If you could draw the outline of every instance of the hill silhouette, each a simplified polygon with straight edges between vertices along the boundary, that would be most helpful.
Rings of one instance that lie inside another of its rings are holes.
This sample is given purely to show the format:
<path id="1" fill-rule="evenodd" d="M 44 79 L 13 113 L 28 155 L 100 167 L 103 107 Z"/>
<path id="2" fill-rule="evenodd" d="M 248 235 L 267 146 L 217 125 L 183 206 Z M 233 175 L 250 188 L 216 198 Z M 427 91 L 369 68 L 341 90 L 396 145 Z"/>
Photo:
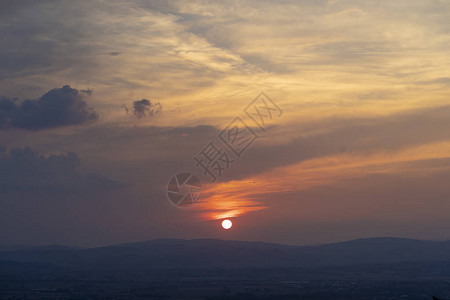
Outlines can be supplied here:
<path id="1" fill-rule="evenodd" d="M 259 267 L 263 268 L 272 267 L 314 267 L 396 263 L 407 262 L 423 262 L 450 261 L 450 242 L 427 241 L 397 238 L 369 238 L 329 244 L 310 246 L 294 246 L 270 243 L 204 239 L 189 240 L 177 239 L 163 239 L 93 248 L 77 248 L 60 246 L 32 247 L 16 249 L 5 247 L 0 249 L 0 261 L 45 263 L 64 268 L 113 270 L 114 269 L 126 269 L 135 270 L 153 268 L 238 268 Z"/>

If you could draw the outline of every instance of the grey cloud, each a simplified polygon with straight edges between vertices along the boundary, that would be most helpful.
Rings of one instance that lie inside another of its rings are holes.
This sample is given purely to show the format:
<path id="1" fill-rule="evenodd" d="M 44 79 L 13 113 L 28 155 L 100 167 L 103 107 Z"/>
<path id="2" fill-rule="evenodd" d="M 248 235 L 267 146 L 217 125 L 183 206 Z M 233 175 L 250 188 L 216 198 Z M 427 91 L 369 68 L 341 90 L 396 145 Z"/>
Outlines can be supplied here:
<path id="1" fill-rule="evenodd" d="M 60 88 L 54 89 L 48 92 L 38 99 L 34 100 L 26 100 L 20 103 L 16 99 L 0 98 L 0 128 L 20 128 L 30 130 L 36 130 L 48 128 L 53 128 L 90 122 L 98 120 L 98 114 L 94 111 L 90 109 L 84 99 L 84 94 L 90 94 L 92 90 L 79 91 L 67 85 Z"/>
<path id="2" fill-rule="evenodd" d="M 87 165 L 91 170 L 102 170 L 103 174 L 122 182 L 133 182 L 133 184 L 145 184 L 145 186 L 156 186 L 165 185 L 170 177 L 177 172 L 194 168 L 192 156 L 196 154 L 212 139 L 219 133 L 218 129 L 212 126 L 176 127 L 138 126 L 134 127 L 115 126 L 102 123 L 95 126 L 74 128 L 73 130 L 61 132 L 49 131 L 34 132 L 9 130 L 1 133 L 2 144 L 21 148 L 25 145 L 31 145 L 43 153 L 66 153 L 72 151 L 83 157 L 83 164 Z"/>
<path id="3" fill-rule="evenodd" d="M 146 99 L 141 99 L 143 100 L 135 101 L 134 100 L 133 107 L 133 112 L 136 117 L 140 118 L 144 117 L 149 110 L 151 105 L 150 101 L 149 101 Z"/>
<path id="4" fill-rule="evenodd" d="M 11 13 L 16 13 L 20 10 L 26 7 L 34 7 L 34 5 L 43 4 L 41 3 L 55 2 L 55 0 L 45 0 L 37 2 L 38 1 L 28 0 L 2 0 L 0 3 L 0 15 L 11 15 Z"/>
<path id="5" fill-rule="evenodd" d="M 84 1 L 80 1 L 75 4 L 67 1 L 55 0 L 32 1 L 28 0 L 1 0 L 0 5 L 0 14 L 1 18 L 0 37 L 4 46 L 0 48 L 0 79 L 15 79 L 19 80 L 35 74 L 50 74 L 56 71 L 65 70 L 72 72 L 82 73 L 85 79 L 89 69 L 94 69 L 95 62 L 87 60 L 92 48 L 85 42 L 95 27 L 88 20 L 89 15 L 93 13 L 95 4 Z"/>
<path id="6" fill-rule="evenodd" d="M 221 180 L 242 179 L 278 167 L 285 166 L 307 160 L 346 152 L 355 155 L 369 155 L 378 151 L 394 152 L 406 148 L 424 144 L 448 140 L 449 136 L 446 129 L 450 129 L 450 106 L 444 106 L 431 109 L 422 109 L 385 117 L 352 119 L 330 119 L 326 122 L 321 122 L 298 124 L 292 129 L 300 134 L 315 130 L 322 133 L 304 137 L 300 136 L 282 144 L 271 145 L 270 138 L 276 135 L 271 129 L 263 138 L 267 141 L 258 140 L 244 153 L 243 157 L 224 174 Z M 146 127 L 126 128 L 115 126 L 97 126 L 93 128 L 80 128 L 69 135 L 59 136 L 56 142 L 49 132 L 38 138 L 31 134 L 23 138 L 28 144 L 37 144 L 41 150 L 51 151 L 56 148 L 61 152 L 66 152 L 74 149 L 89 160 L 89 166 L 94 165 L 100 169 L 110 168 L 115 178 L 122 178 L 125 169 L 138 177 L 148 173 L 153 182 L 165 180 L 178 170 L 188 170 L 201 173 L 201 169 L 197 169 L 192 159 L 207 143 L 217 137 L 221 130 L 211 126 L 183 127 L 174 128 L 166 127 Z M 16 143 L 12 132 L 2 138 L 9 143 Z M 111 165 L 120 166 L 119 170 L 111 169 Z"/>
<path id="7" fill-rule="evenodd" d="M 303 127 L 299 126 L 300 132 L 307 132 L 309 128 L 322 129 L 327 132 L 306 137 L 298 137 L 285 144 L 270 146 L 253 146 L 244 154 L 244 158 L 239 160 L 239 165 L 229 171 L 229 179 L 241 179 L 277 167 L 284 166 L 314 158 L 337 154 L 344 152 L 357 155 L 366 155 L 380 151 L 394 152 L 405 148 L 424 144 L 449 140 L 448 130 L 450 129 L 450 106 L 444 106 L 436 108 L 416 110 L 391 116 L 379 118 L 343 119 L 335 119 L 325 123 L 313 123 Z"/>
<path id="8" fill-rule="evenodd" d="M 287 62 L 283 62 L 281 58 L 278 62 L 278 60 L 273 60 L 268 57 L 264 57 L 263 55 L 254 53 L 256 54 L 245 54 L 241 56 L 245 61 L 262 69 L 263 70 L 276 73 L 283 74 L 291 73 L 296 71 L 296 67 L 294 64 Z"/>
<path id="9" fill-rule="evenodd" d="M 148 9 L 156 11 L 163 13 L 176 13 L 177 11 L 174 1 L 160 0 L 147 1 L 145 0 L 136 0 L 136 3 L 141 7 L 145 9 Z"/>
<path id="10" fill-rule="evenodd" d="M 134 100 L 132 109 L 134 116 L 135 116 L 140 119 L 141 118 L 148 116 L 153 116 L 161 112 L 161 105 L 159 102 L 155 103 L 153 103 L 146 99 L 142 99 L 142 100 L 135 101 Z M 126 106 L 125 108 L 128 113 L 128 109 Z"/>
<path id="11" fill-rule="evenodd" d="M 415 83 L 417 84 L 424 85 L 435 85 L 433 84 L 439 85 L 450 86 L 450 78 L 448 77 L 440 77 L 442 78 L 438 78 L 431 80 L 425 81 L 421 81 Z"/>
<path id="12" fill-rule="evenodd" d="M 342 63 L 355 62 L 360 63 L 370 61 L 376 61 L 381 59 L 385 59 L 384 54 L 391 54 L 395 50 L 394 46 L 386 42 L 372 41 L 342 41 L 340 42 L 332 42 L 310 46 L 306 48 L 306 52 L 313 54 L 320 54 L 321 60 L 309 63 L 331 63 L 335 64 L 339 62 Z"/>
<path id="13" fill-rule="evenodd" d="M 90 192 L 105 189 L 118 188 L 124 185 L 117 182 L 96 174 L 82 174 L 77 171 L 81 164 L 81 161 L 78 155 L 72 152 L 65 154 L 58 155 L 52 154 L 47 156 L 37 153 L 28 147 L 11 149 L 8 151 L 4 148 L 0 148 L 0 193 L 5 192 L 21 192 L 30 191 L 50 193 L 85 192 Z"/>

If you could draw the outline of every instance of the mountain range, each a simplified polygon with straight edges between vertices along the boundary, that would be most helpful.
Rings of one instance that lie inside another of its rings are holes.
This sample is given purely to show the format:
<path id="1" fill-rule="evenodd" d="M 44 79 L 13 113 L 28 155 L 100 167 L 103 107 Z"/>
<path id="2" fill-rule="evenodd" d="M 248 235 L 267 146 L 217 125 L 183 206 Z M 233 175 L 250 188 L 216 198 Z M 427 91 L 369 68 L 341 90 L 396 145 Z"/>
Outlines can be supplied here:
<path id="1" fill-rule="evenodd" d="M 396 238 L 369 238 L 329 244 L 309 246 L 294 246 L 270 243 L 206 239 L 187 240 L 177 239 L 163 239 L 93 248 L 79 248 L 60 246 L 33 247 L 19 246 L 0 247 L 0 266 L 19 264 L 23 265 L 28 264 L 36 267 L 46 265 L 55 268 L 66 268 L 76 270 L 134 270 L 163 269 L 236 268 L 336 267 L 340 266 L 413 262 L 429 262 L 450 261 L 450 241 L 430 241 Z"/>

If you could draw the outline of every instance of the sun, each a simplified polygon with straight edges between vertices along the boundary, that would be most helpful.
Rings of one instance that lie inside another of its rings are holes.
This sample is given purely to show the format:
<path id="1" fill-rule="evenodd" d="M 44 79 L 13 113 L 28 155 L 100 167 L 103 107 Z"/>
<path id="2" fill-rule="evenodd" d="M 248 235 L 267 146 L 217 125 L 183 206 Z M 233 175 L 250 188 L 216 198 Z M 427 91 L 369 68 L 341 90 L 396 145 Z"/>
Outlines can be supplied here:
<path id="1" fill-rule="evenodd" d="M 222 227 L 227 230 L 231 228 L 232 226 L 232 222 L 228 219 L 226 219 L 222 221 Z"/>

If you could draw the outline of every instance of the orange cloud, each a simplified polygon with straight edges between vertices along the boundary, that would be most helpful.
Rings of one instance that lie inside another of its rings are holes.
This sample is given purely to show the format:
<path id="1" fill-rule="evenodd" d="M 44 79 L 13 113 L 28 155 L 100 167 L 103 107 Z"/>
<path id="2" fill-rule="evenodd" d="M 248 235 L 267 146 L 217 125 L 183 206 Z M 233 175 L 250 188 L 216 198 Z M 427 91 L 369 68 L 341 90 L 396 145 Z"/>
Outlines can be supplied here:
<path id="1" fill-rule="evenodd" d="M 200 217 L 209 220 L 237 217 L 248 213 L 265 209 L 269 207 L 264 201 L 276 194 L 299 191 L 332 184 L 348 179 L 362 177 L 374 174 L 401 174 L 405 176 L 426 176 L 437 171 L 450 168 L 448 165 L 423 165 L 419 163 L 437 159 L 450 158 L 450 142 L 440 142 L 404 149 L 395 153 L 379 152 L 375 154 L 366 156 L 362 155 L 343 154 L 314 159 L 291 165 L 271 170 L 243 180 L 207 185 L 204 190 L 204 197 L 197 207 L 200 212 Z"/>

